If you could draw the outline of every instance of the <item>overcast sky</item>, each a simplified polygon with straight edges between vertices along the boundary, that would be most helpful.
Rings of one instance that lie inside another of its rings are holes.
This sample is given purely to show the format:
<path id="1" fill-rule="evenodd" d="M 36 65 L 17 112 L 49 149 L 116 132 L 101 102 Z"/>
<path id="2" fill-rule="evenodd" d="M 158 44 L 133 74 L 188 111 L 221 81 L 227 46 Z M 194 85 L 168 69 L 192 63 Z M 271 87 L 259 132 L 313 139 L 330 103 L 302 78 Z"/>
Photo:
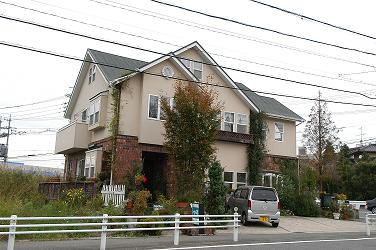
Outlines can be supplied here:
<path id="1" fill-rule="evenodd" d="M 148 0 L 111 1 L 107 0 L 55 1 L 39 0 L 0 0 L 0 14 L 48 25 L 96 37 L 166 53 L 197 40 L 215 59 L 219 65 L 336 88 L 360 92 L 376 99 L 376 56 L 321 45 L 203 16 L 154 3 Z M 11 125 L 15 133 L 26 132 L 22 135 L 11 135 L 9 143 L 9 160 L 44 166 L 63 167 L 63 156 L 50 155 L 34 157 L 17 157 L 22 155 L 53 153 L 55 142 L 55 131 L 69 122 L 63 118 L 64 103 L 68 100 L 63 96 L 71 92 L 81 65 L 79 62 L 0 45 L 0 114 L 3 118 L 11 114 L 14 119 Z M 376 40 L 332 28 L 245 0 L 227 1 L 165 0 L 185 7 L 255 25 L 346 47 L 376 53 Z M 87 48 L 103 51 L 146 61 L 154 60 L 158 55 L 121 46 L 66 34 L 0 18 L 0 41 L 51 51 L 61 54 L 83 58 Z M 303 1 L 283 0 L 259 0 L 273 5 L 375 37 L 376 2 L 370 0 L 348 1 L 330 0 Z M 354 147 L 360 140 L 361 126 L 364 140 L 375 141 L 376 108 L 328 103 L 337 127 L 341 128 L 340 140 Z M 314 98 L 318 95 L 319 88 L 299 85 L 238 72 L 226 70 L 231 77 L 254 90 Z M 362 96 L 322 89 L 323 98 L 331 100 L 376 105 L 376 101 Z M 303 100 L 272 96 L 306 119 L 314 102 Z M 118 31 L 111 31 L 25 9 L 25 7 Z M 297 126 L 297 144 L 301 146 L 301 135 L 305 124 Z M 39 104 L 9 109 L 3 107 L 33 103 L 53 99 Z M 13 7 L 5 2 L 19 5 Z M 5 143 L 4 137 L 0 142 Z"/>

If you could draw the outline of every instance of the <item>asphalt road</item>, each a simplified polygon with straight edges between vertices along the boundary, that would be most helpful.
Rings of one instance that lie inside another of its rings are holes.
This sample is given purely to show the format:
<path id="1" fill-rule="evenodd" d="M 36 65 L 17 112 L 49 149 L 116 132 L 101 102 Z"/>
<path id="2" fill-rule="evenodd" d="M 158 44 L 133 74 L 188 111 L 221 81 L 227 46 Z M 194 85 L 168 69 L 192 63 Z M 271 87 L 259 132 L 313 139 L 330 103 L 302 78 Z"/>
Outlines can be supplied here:
<path id="1" fill-rule="evenodd" d="M 335 233 L 331 234 L 313 233 L 291 233 L 287 234 L 260 235 L 254 234 L 250 235 L 244 234 L 239 235 L 239 242 L 233 243 L 231 234 L 221 234 L 213 236 L 180 236 L 180 246 L 173 246 L 172 242 L 173 236 L 134 238 L 115 238 L 107 240 L 107 249 L 197 249 L 253 249 L 257 250 L 270 249 L 347 249 L 376 249 L 376 237 L 366 238 L 364 233 Z M 15 249 L 42 250 L 65 250 L 88 249 L 99 249 L 100 242 L 99 239 L 81 239 L 83 240 L 45 241 L 16 241 Z M 6 241 L 0 242 L 0 249 L 6 249 Z"/>

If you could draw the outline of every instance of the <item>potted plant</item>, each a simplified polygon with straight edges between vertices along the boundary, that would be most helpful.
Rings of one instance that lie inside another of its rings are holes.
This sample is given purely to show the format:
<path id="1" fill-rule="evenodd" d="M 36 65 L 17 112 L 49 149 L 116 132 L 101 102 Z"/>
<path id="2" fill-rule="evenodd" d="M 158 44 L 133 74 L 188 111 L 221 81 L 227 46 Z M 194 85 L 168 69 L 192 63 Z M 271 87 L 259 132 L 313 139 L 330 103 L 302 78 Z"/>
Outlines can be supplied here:
<path id="1" fill-rule="evenodd" d="M 333 217 L 335 220 L 339 220 L 340 218 L 340 209 L 338 204 L 336 200 L 334 200 L 331 202 L 330 209 L 333 215 Z"/>

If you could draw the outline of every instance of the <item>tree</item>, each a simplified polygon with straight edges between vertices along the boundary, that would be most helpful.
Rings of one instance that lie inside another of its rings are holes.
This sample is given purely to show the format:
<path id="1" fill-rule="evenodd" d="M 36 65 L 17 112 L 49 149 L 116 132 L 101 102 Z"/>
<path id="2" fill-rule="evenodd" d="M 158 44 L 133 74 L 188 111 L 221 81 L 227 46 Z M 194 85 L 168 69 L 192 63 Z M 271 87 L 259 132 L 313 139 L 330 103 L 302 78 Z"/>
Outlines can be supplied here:
<path id="1" fill-rule="evenodd" d="M 164 144 L 170 156 L 174 161 L 176 168 L 178 198 L 182 200 L 192 200 L 201 201 L 203 196 L 205 174 L 214 158 L 215 149 L 214 145 L 217 128 L 219 127 L 220 121 L 221 104 L 217 102 L 217 93 L 212 89 L 191 83 L 184 84 L 178 81 L 175 86 L 174 103 L 172 108 L 166 98 L 162 98 L 162 110 L 166 119 L 164 123 L 165 132 L 164 136 L 165 140 Z"/>
<path id="2" fill-rule="evenodd" d="M 323 175 L 324 171 L 323 156 L 324 151 L 329 143 L 335 144 L 338 139 L 337 134 L 338 134 L 338 130 L 335 125 L 331 118 L 331 114 L 328 110 L 326 102 L 321 99 L 321 94 L 319 91 L 319 95 L 313 106 L 304 130 L 303 138 L 304 144 L 308 149 L 315 157 L 319 175 L 320 189 L 321 193 L 323 190 Z"/>
<path id="3" fill-rule="evenodd" d="M 339 173 L 337 169 L 337 153 L 336 155 L 335 149 L 332 143 L 328 142 L 323 153 L 323 182 L 327 192 L 332 193 L 336 193 L 339 191 L 340 183 L 340 177 Z"/>
<path id="4" fill-rule="evenodd" d="M 221 166 L 219 161 L 215 160 L 209 169 L 208 178 L 209 176 L 209 186 L 207 194 L 205 198 L 205 205 L 206 211 L 210 214 L 225 214 L 225 206 L 226 196 L 227 190 L 224 184 L 223 175 L 222 177 L 223 172 L 223 168 Z"/>
<path id="5" fill-rule="evenodd" d="M 350 185 L 351 177 L 353 173 L 353 164 L 350 159 L 350 151 L 349 147 L 345 144 L 340 146 L 340 150 L 338 154 L 337 161 L 337 167 L 341 180 L 341 191 L 346 193 L 349 194 L 350 190 Z"/>
<path id="6" fill-rule="evenodd" d="M 376 160 L 368 158 L 369 157 L 365 157 L 355 164 L 354 169 L 354 173 L 350 180 L 349 195 L 351 199 L 360 200 L 367 200 L 372 199 L 376 197 L 376 188 L 375 190 L 376 182 Z"/>

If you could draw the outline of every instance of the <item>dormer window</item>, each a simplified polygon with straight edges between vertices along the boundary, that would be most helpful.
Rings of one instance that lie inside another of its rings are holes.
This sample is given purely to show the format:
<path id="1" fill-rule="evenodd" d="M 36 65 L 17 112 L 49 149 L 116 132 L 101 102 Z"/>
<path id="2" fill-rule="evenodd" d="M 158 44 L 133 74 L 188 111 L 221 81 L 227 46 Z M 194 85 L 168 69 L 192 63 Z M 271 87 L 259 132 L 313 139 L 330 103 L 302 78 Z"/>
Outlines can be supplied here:
<path id="1" fill-rule="evenodd" d="M 89 70 L 89 84 L 95 81 L 96 73 L 96 65 L 93 65 Z"/>
<path id="2" fill-rule="evenodd" d="M 202 80 L 203 70 L 203 64 L 200 62 L 192 61 L 188 59 L 181 59 L 181 61 L 200 81 Z"/>

